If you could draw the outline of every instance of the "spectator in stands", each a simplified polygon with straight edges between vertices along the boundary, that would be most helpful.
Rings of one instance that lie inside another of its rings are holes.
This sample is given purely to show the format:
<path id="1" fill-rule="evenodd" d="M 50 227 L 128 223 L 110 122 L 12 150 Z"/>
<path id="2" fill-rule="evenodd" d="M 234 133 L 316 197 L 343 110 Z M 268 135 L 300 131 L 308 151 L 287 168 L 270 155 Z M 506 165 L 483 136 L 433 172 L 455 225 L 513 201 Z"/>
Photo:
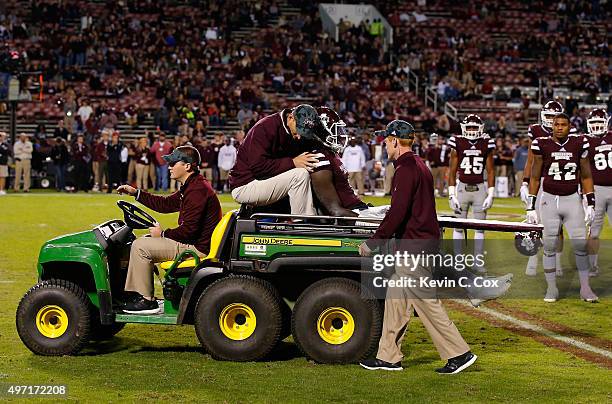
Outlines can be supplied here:
<path id="1" fill-rule="evenodd" d="M 0 195 L 6 195 L 6 180 L 8 177 L 9 172 L 8 169 L 8 160 L 11 154 L 11 148 L 7 140 L 7 134 L 4 132 L 0 132 Z"/>
<path id="2" fill-rule="evenodd" d="M 149 166 L 150 162 L 149 157 L 150 157 L 150 153 L 148 145 L 148 140 L 145 136 L 138 139 L 136 146 L 132 149 L 134 150 L 133 160 L 135 161 L 136 183 L 138 189 L 147 190 L 149 189 L 148 182 Z"/>
<path id="3" fill-rule="evenodd" d="M 173 149 L 172 145 L 166 138 L 165 134 L 161 132 L 152 147 L 152 152 L 154 156 L 154 162 L 156 169 L 156 175 L 157 181 L 155 185 L 155 189 L 157 192 L 161 188 L 165 193 L 168 189 L 168 169 L 167 162 L 161 157 L 170 154 Z"/>
<path id="4" fill-rule="evenodd" d="M 249 109 L 247 109 L 246 105 L 243 104 L 238 112 L 237 117 L 238 123 L 243 131 L 246 127 L 253 117 L 253 111 Z"/>
<path id="5" fill-rule="evenodd" d="M 84 98 L 81 102 L 81 106 L 79 108 L 77 112 L 77 116 L 79 117 L 81 125 L 81 130 L 85 131 L 87 127 L 87 125 L 86 127 L 88 121 L 91 117 L 93 113 L 93 109 L 89 104 L 88 98 Z"/>
<path id="6" fill-rule="evenodd" d="M 94 192 L 101 191 L 105 188 L 107 182 L 109 182 L 108 169 L 108 154 L 107 149 L 109 142 L 109 131 L 104 130 L 94 146 L 92 154 L 92 165 L 94 176 L 94 185 L 93 190 Z"/>
<path id="7" fill-rule="evenodd" d="M 100 128 L 113 130 L 117 127 L 118 119 L 113 109 L 107 107 L 102 109 L 102 114 L 100 118 L 98 123 Z"/>
<path id="8" fill-rule="evenodd" d="M 520 89 L 515 85 L 514 85 L 511 90 L 510 93 L 510 102 L 513 103 L 521 103 L 522 97 L 522 93 Z"/>
<path id="9" fill-rule="evenodd" d="M 529 149 L 529 138 L 526 136 L 520 139 L 520 146 L 515 150 L 514 155 L 513 162 L 513 166 L 515 174 L 515 184 L 522 184 L 523 180 L 523 174 L 527 160 L 527 157 Z M 515 196 L 520 196 L 519 187 L 515 187 Z"/>
<path id="10" fill-rule="evenodd" d="M 61 137 L 58 137 L 55 139 L 55 143 L 51 150 L 51 158 L 53 162 L 55 170 L 55 187 L 57 191 L 62 192 L 66 191 L 66 184 L 65 180 L 66 176 L 66 170 L 70 157 L 68 149 L 66 145 L 66 141 Z"/>
<path id="11" fill-rule="evenodd" d="M 108 163 L 108 184 L 107 193 L 111 193 L 115 189 L 121 184 L 122 157 L 121 155 L 124 147 L 123 143 L 119 139 L 119 132 L 116 131 L 112 133 L 111 140 L 107 147 Z"/>
<path id="12" fill-rule="evenodd" d="M 74 165 L 75 185 L 75 192 L 82 190 L 88 193 L 89 189 L 90 174 L 89 173 L 89 164 L 91 160 L 91 157 L 88 146 L 84 143 L 84 134 L 79 133 L 72 147 L 72 157 Z"/>
<path id="13" fill-rule="evenodd" d="M 25 133 L 20 133 L 19 138 L 13 147 L 13 155 L 15 162 L 15 174 L 14 189 L 16 192 L 20 192 L 21 182 L 23 178 L 23 189 L 25 193 L 29 192 L 31 181 L 31 163 L 33 150 L 33 146 L 29 139 L 29 135 Z"/>
<path id="14" fill-rule="evenodd" d="M 236 162 L 237 154 L 237 149 L 233 145 L 230 139 L 226 138 L 223 146 L 219 150 L 218 156 L 219 178 L 219 189 L 223 192 L 227 191 L 227 183 L 229 172 L 234 166 Z"/>
<path id="15" fill-rule="evenodd" d="M 65 140 L 69 140 L 69 133 L 65 126 L 64 120 L 59 120 L 57 125 L 54 131 L 54 136 L 55 138 L 60 137 L 64 139 Z"/>
<path id="16" fill-rule="evenodd" d="M 366 161 L 364 153 L 361 147 L 357 143 L 355 138 L 352 138 L 342 154 L 342 161 L 349 175 L 348 180 L 352 188 L 357 191 L 359 195 L 364 195 L 364 185 L 363 170 L 365 169 Z"/>

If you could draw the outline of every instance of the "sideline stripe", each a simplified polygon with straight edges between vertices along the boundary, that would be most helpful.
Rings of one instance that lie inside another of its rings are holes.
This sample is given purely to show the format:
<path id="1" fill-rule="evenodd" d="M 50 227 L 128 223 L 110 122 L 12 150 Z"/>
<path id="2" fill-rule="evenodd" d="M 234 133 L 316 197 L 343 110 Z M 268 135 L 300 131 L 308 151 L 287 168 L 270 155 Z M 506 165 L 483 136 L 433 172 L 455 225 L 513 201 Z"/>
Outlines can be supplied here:
<path id="1" fill-rule="evenodd" d="M 583 350 L 587 351 L 612 359 L 612 352 L 580 341 L 575 339 L 558 334 L 545 328 L 516 318 L 489 308 L 481 306 L 477 309 L 473 308 L 472 305 L 464 300 L 453 299 L 453 302 L 472 309 L 476 312 L 482 312 L 497 319 L 510 323 L 514 325 L 556 340 Z"/>

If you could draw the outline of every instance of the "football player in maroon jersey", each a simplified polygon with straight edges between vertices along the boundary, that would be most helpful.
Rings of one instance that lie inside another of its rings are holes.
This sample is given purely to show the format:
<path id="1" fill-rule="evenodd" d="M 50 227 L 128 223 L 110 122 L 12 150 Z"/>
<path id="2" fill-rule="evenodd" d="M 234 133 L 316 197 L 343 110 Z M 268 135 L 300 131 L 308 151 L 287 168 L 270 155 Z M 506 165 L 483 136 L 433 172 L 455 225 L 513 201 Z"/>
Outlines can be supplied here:
<path id="1" fill-rule="evenodd" d="M 536 124 L 530 125 L 528 129 L 528 136 L 530 140 L 527 161 L 524 170 L 523 182 L 520 189 L 520 196 L 522 201 L 527 205 L 527 199 L 529 192 L 529 184 L 533 161 L 533 153 L 530 146 L 535 139 L 542 137 L 548 137 L 552 136 L 552 123 L 555 115 L 565 112 L 563 106 L 557 101 L 551 100 L 546 103 L 540 111 L 540 123 Z M 560 230 L 559 245 L 555 256 L 556 274 L 561 277 L 563 273 L 561 261 L 562 256 L 563 236 L 562 228 Z M 525 271 L 526 275 L 535 276 L 537 272 L 538 259 L 538 255 L 534 255 L 529 257 L 527 266 Z M 570 134 L 576 134 L 576 128 L 570 127 Z M 538 197 L 542 191 L 539 189 Z M 538 205 L 535 210 L 539 210 Z"/>
<path id="2" fill-rule="evenodd" d="M 595 204 L 595 216 L 590 228 L 588 245 L 589 251 L 589 259 L 591 267 L 591 276 L 597 276 L 599 273 L 598 259 L 599 243 L 599 237 L 604 224 L 604 216 L 607 214 L 609 222 L 612 223 L 612 132 L 608 130 L 609 120 L 609 116 L 606 110 L 597 107 L 590 112 L 587 119 L 587 123 L 590 161 L 596 197 Z"/>
<path id="3" fill-rule="evenodd" d="M 486 211 L 493 205 L 495 177 L 492 152 L 495 147 L 494 141 L 484 132 L 484 124 L 480 117 L 472 114 L 465 117 L 461 124 L 462 136 L 454 136 L 449 139 L 448 144 L 451 148 L 449 176 L 449 204 L 452 210 L 461 218 L 467 218 L 468 212 L 471 206 L 475 219 L 486 219 Z M 475 241 L 475 255 L 480 255 L 484 253 L 484 231 L 477 230 L 474 237 Z M 463 240 L 463 230 L 455 229 L 452 236 L 456 240 Z M 484 175 L 485 169 L 487 174 L 487 184 L 485 185 Z M 484 268 L 474 268 L 479 272 L 485 272 Z"/>
<path id="4" fill-rule="evenodd" d="M 551 137 L 541 137 L 534 140 L 531 147 L 534 154 L 534 159 L 531 175 L 527 208 L 527 219 L 529 223 L 536 223 L 540 221 L 543 225 L 544 256 L 543 263 L 547 287 L 544 302 L 554 302 L 558 299 L 559 293 L 556 284 L 555 261 L 555 253 L 560 226 L 564 224 L 569 234 L 573 247 L 581 286 L 580 295 L 583 300 L 593 302 L 599 300 L 589 285 L 589 261 L 586 248 L 586 234 L 585 221 L 588 225 L 593 221 L 595 200 L 593 181 L 588 155 L 589 143 L 584 136 L 570 135 L 570 118 L 562 113 L 555 116 L 553 123 L 553 133 Z M 581 196 L 578 191 L 580 185 L 588 205 L 585 212 L 582 208 Z M 542 193 L 539 199 L 537 195 L 542 178 Z M 536 198 L 540 206 L 540 216 L 536 211 Z"/>

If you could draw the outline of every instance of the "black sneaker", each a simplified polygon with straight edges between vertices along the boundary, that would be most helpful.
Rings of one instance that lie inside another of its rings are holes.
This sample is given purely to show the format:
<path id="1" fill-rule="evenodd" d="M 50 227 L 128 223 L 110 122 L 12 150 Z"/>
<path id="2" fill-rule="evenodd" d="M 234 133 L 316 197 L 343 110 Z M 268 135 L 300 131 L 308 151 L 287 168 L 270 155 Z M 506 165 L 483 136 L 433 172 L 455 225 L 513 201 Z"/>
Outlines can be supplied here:
<path id="1" fill-rule="evenodd" d="M 380 370 L 395 371 L 399 371 L 403 370 L 402 365 L 401 367 L 401 362 L 394 363 L 394 364 L 374 358 L 375 359 L 368 359 L 360 362 L 360 366 L 366 369 L 371 370 Z"/>
<path id="2" fill-rule="evenodd" d="M 436 369 L 436 372 L 440 374 L 455 374 L 459 373 L 473 364 L 476 360 L 477 356 L 470 351 L 466 352 L 466 353 L 456 357 L 449 359 L 446 365 L 442 368 Z"/>
<path id="3" fill-rule="evenodd" d="M 147 300 L 142 295 L 137 298 L 126 302 L 123 308 L 123 312 L 131 314 L 158 314 L 161 310 L 157 301 L 158 300 Z"/>

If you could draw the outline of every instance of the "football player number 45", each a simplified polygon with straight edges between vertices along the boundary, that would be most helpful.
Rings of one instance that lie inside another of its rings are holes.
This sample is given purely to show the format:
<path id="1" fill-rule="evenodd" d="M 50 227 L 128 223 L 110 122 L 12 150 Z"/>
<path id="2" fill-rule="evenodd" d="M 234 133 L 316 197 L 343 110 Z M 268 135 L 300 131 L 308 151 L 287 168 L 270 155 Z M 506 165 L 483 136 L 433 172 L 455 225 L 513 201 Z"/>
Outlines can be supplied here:
<path id="1" fill-rule="evenodd" d="M 465 174 L 479 174 L 483 173 L 484 163 L 484 158 L 479 156 L 474 156 L 470 157 L 464 157 L 460 163 L 460 167 Z"/>
<path id="2" fill-rule="evenodd" d="M 607 152 L 607 158 L 605 153 L 598 153 L 594 155 L 595 168 L 601 171 L 605 170 L 609 167 L 610 168 L 612 168 L 612 152 Z"/>
<path id="3" fill-rule="evenodd" d="M 564 165 L 563 169 L 560 168 L 559 162 L 552 162 L 549 168 L 548 175 L 552 177 L 555 181 L 559 181 L 564 180 L 568 181 L 576 179 L 577 164 L 569 162 Z"/>

